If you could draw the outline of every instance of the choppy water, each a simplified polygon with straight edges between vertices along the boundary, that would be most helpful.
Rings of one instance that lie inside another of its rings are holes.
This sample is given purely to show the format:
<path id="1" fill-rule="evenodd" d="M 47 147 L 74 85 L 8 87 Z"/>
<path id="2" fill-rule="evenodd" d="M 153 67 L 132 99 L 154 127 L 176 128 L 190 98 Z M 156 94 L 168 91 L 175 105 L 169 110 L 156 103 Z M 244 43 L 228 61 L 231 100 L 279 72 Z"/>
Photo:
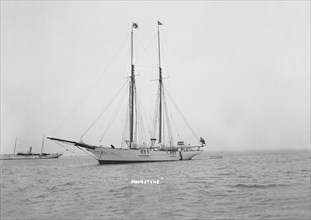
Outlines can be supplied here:
<path id="1" fill-rule="evenodd" d="M 310 151 L 255 151 L 253 152 L 223 152 L 223 159 L 208 159 L 209 153 L 204 153 L 189 161 L 111 165 L 97 165 L 96 161 L 88 157 L 63 157 L 51 160 L 1 161 L 1 219 L 310 219 Z M 140 181 L 150 182 L 145 184 Z"/>

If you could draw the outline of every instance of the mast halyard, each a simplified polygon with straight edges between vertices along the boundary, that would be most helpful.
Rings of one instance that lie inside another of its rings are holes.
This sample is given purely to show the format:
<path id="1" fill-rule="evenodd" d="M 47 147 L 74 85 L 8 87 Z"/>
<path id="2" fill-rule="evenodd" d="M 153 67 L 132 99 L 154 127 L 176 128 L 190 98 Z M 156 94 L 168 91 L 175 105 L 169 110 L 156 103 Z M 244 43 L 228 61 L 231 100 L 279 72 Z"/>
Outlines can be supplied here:
<path id="1" fill-rule="evenodd" d="M 159 26 L 163 24 L 158 21 L 158 46 L 159 64 L 159 137 L 158 142 L 161 143 L 162 141 L 162 95 L 163 91 L 162 90 L 163 86 L 162 75 L 161 63 L 160 54 L 160 37 Z"/>
<path id="2" fill-rule="evenodd" d="M 130 121 L 129 125 L 130 135 L 130 148 L 132 147 L 134 132 L 134 115 L 135 109 L 134 111 L 135 87 L 135 77 L 134 73 L 133 54 L 133 31 L 134 27 L 135 29 L 139 28 L 137 24 L 133 22 L 132 24 L 131 33 L 131 74 L 130 78 L 129 95 L 129 113 Z"/>

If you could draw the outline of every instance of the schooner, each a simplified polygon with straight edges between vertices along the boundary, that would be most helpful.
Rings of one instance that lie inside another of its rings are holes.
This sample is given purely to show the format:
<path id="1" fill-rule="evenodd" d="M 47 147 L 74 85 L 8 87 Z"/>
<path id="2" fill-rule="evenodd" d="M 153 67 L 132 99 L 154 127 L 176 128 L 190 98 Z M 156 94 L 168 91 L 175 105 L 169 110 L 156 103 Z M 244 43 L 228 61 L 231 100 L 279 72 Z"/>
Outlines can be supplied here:
<path id="1" fill-rule="evenodd" d="M 158 102 L 157 111 L 158 111 L 156 120 L 157 126 L 157 137 L 150 137 L 150 145 L 142 144 L 138 144 L 135 140 L 135 132 L 137 132 L 137 123 L 136 106 L 137 108 L 136 98 L 135 66 L 133 62 L 133 41 L 134 29 L 138 28 L 137 23 L 132 22 L 131 33 L 131 74 L 129 78 L 129 97 L 128 126 L 129 136 L 127 141 L 126 139 L 127 148 L 116 148 L 112 145 L 108 146 L 86 144 L 82 140 L 78 141 L 74 141 L 51 137 L 46 137 L 49 139 L 61 143 L 71 144 L 81 149 L 84 149 L 91 153 L 96 160 L 101 164 L 121 163 L 154 162 L 172 161 L 189 160 L 203 151 L 201 147 L 205 146 L 205 140 L 202 138 L 198 139 L 198 144 L 194 145 L 187 145 L 182 141 L 178 141 L 175 145 L 173 142 L 173 138 L 171 138 L 168 144 L 164 143 L 163 136 L 164 120 L 163 115 L 165 110 L 164 107 L 164 90 L 161 64 L 160 41 L 160 35 L 159 26 L 163 24 L 159 21 L 157 22 L 158 52 L 158 69 L 159 73 L 158 84 Z"/>

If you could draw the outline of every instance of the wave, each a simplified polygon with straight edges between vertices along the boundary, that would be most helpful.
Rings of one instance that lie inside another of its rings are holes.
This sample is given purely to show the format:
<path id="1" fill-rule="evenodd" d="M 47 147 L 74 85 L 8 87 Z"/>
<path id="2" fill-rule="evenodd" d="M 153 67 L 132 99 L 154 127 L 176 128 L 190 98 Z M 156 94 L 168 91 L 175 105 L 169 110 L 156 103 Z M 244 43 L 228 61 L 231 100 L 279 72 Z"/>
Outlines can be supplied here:
<path id="1" fill-rule="evenodd" d="M 220 173 L 217 175 L 226 175 L 224 176 L 228 175 L 232 175 L 232 173 Z"/>
<path id="2" fill-rule="evenodd" d="M 111 189 L 107 192 L 112 193 L 123 191 L 125 191 L 138 188 L 138 187 L 133 184 L 127 184 L 129 185 L 122 186 L 118 188 Z"/>
<path id="3" fill-rule="evenodd" d="M 64 184 L 61 185 L 63 186 L 71 186 L 75 184 L 75 182 L 71 181 L 68 182 Z"/>
<path id="4" fill-rule="evenodd" d="M 241 188 L 258 188 L 262 189 L 265 188 L 278 187 L 282 187 L 287 185 L 281 184 L 236 184 L 234 185 L 230 185 L 230 187 Z"/>
<path id="5" fill-rule="evenodd" d="M 36 197 L 33 198 L 46 198 L 48 196 L 46 194 L 42 194 Z"/>

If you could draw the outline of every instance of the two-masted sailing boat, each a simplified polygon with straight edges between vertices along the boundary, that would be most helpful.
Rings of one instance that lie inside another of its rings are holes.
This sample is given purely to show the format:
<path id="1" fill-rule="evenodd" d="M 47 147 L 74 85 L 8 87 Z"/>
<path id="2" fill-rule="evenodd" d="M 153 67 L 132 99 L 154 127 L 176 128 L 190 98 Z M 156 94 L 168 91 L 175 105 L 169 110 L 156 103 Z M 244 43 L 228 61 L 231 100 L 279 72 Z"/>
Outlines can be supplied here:
<path id="1" fill-rule="evenodd" d="M 14 150 L 13 154 L 1 154 L 0 156 L 0 160 L 17 160 L 36 159 L 53 159 L 58 158 L 64 154 L 60 153 L 43 153 L 44 143 L 45 136 L 44 138 L 43 136 L 41 151 L 41 153 L 33 153 L 32 151 L 32 147 L 29 147 L 29 148 L 28 152 L 25 153 L 19 152 L 16 154 L 17 139 L 16 137 L 15 143 Z"/>
<path id="2" fill-rule="evenodd" d="M 193 146 L 187 145 L 182 141 L 178 141 L 175 145 L 172 138 L 169 138 L 169 142 L 165 144 L 163 131 L 165 122 L 163 116 L 165 112 L 165 108 L 164 90 L 160 54 L 160 37 L 159 26 L 163 24 L 158 21 L 158 48 L 159 62 L 158 71 L 159 69 L 158 89 L 157 108 L 158 112 L 156 118 L 158 140 L 154 136 L 150 138 L 150 145 L 136 143 L 136 133 L 139 129 L 137 129 L 137 122 L 138 118 L 137 116 L 136 88 L 133 58 L 133 31 L 139 27 L 136 23 L 132 23 L 131 34 L 131 74 L 129 78 L 129 97 L 128 126 L 128 140 L 126 140 L 127 148 L 115 148 L 113 145 L 109 146 L 95 145 L 85 144 L 82 140 L 78 142 L 52 137 L 48 137 L 48 139 L 61 143 L 72 144 L 80 149 L 84 149 L 93 154 L 94 158 L 101 164 L 120 163 L 143 162 L 157 162 L 170 161 L 189 160 L 202 152 L 201 147 L 205 146 L 205 142 L 203 138 L 198 139 L 198 144 Z"/>

